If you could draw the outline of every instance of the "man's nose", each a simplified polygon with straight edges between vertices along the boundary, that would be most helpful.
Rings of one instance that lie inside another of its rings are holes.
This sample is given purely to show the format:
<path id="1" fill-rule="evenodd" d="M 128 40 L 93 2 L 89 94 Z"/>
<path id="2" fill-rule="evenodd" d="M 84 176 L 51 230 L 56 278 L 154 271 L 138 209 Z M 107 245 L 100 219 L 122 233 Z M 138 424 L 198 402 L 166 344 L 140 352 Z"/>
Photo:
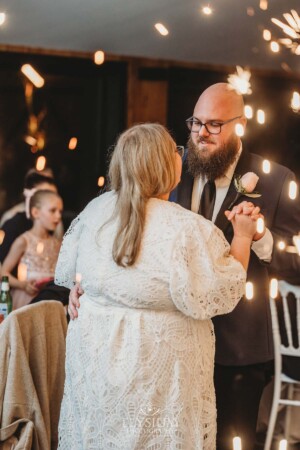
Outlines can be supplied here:
<path id="1" fill-rule="evenodd" d="M 206 126 L 203 123 L 200 127 L 199 132 L 198 131 L 199 136 L 206 136 L 206 137 L 210 135 L 210 134 L 207 130 Z"/>

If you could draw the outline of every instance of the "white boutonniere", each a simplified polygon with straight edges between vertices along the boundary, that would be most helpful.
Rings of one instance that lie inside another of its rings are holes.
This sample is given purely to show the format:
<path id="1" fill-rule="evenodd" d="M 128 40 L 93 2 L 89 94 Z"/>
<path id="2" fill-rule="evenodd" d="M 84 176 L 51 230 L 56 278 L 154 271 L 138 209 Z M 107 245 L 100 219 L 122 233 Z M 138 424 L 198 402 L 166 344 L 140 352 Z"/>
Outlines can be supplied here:
<path id="1" fill-rule="evenodd" d="M 259 177 L 253 172 L 248 172 L 242 176 L 238 175 L 235 176 L 234 181 L 234 185 L 237 192 L 235 199 L 233 201 L 227 209 L 231 209 L 234 203 L 242 196 L 246 196 L 252 198 L 256 198 L 261 197 L 260 193 L 254 190 L 256 186 L 259 179 Z"/>

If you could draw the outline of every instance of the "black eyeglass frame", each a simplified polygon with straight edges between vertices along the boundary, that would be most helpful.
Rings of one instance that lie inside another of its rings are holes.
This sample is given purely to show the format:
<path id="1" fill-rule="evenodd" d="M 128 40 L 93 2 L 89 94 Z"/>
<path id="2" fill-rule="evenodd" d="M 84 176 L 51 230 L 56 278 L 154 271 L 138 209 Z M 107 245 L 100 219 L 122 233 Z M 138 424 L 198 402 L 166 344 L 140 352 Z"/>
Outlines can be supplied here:
<path id="1" fill-rule="evenodd" d="M 203 123 L 199 120 L 192 116 L 185 121 L 189 130 L 194 133 L 200 133 L 203 125 L 209 134 L 213 134 L 215 135 L 220 134 L 222 130 L 222 126 L 229 123 L 242 117 L 242 115 L 239 116 L 235 117 L 223 122 L 220 122 L 212 120 L 205 123 Z M 213 132 L 207 127 L 213 123 L 220 128 L 217 132 Z M 195 124 L 200 125 L 199 130 L 193 130 L 192 128 L 194 123 Z"/>
<path id="2" fill-rule="evenodd" d="M 176 150 L 175 150 L 179 155 L 182 159 L 184 157 L 185 149 L 185 147 L 181 145 L 177 145 L 176 148 Z"/>

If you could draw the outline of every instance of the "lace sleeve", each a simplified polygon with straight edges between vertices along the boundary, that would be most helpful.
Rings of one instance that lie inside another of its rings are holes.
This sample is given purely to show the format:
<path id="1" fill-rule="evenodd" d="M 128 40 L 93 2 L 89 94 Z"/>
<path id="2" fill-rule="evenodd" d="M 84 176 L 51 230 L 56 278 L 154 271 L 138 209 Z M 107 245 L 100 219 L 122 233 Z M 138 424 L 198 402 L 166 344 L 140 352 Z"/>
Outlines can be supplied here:
<path id="1" fill-rule="evenodd" d="M 203 320 L 232 311 L 244 293 L 246 273 L 241 264 L 229 254 L 230 248 L 221 231 L 211 224 L 195 221 L 181 231 L 174 245 L 171 265 L 170 286 L 172 298 L 177 308 L 186 315 Z"/>
<path id="2" fill-rule="evenodd" d="M 66 287 L 71 289 L 73 287 L 76 280 L 76 267 L 78 244 L 79 238 L 83 224 L 83 213 L 81 213 L 73 220 L 69 228 L 65 234 L 63 240 L 57 262 L 56 266 L 55 275 L 55 283 Z"/>

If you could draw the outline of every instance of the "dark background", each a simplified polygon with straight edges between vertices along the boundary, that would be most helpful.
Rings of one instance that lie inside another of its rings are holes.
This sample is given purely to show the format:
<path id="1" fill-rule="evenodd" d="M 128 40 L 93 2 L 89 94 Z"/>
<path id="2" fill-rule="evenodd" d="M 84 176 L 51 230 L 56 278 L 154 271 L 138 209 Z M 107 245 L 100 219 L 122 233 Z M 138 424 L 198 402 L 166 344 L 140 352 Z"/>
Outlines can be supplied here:
<path id="1" fill-rule="evenodd" d="M 97 183 L 98 177 L 105 175 L 106 159 L 106 150 L 114 141 L 117 135 L 125 126 L 126 64 L 111 62 L 99 67 L 89 60 L 48 56 L 15 54 L 0 54 L 0 208 L 1 212 L 21 200 L 24 175 L 29 168 L 34 167 L 38 156 L 43 155 L 47 158 L 47 166 L 52 168 L 61 194 L 64 200 L 65 209 L 77 212 L 99 191 Z M 46 143 L 44 150 L 33 154 L 30 146 L 23 140 L 27 133 L 27 125 L 29 114 L 25 99 L 25 78 L 19 68 L 25 63 L 31 63 L 45 78 L 45 85 L 40 89 L 34 89 L 33 100 L 33 109 L 36 116 L 44 107 L 47 113 L 39 126 L 45 131 Z M 78 140 L 77 148 L 72 151 L 68 149 L 69 139 L 75 136 Z"/>
<path id="2" fill-rule="evenodd" d="M 111 61 L 97 67 L 91 60 L 80 58 L 12 53 L 0 53 L 0 213 L 21 200 L 24 175 L 29 168 L 34 167 L 37 157 L 43 154 L 47 159 L 47 165 L 52 168 L 67 211 L 77 213 L 100 191 L 97 182 L 99 176 L 105 176 L 107 169 L 107 151 L 114 143 L 119 133 L 126 128 L 129 104 L 141 102 L 138 96 L 128 96 L 128 61 Z M 249 121 L 243 143 L 249 150 L 291 168 L 300 180 L 300 160 L 299 155 L 300 133 L 300 115 L 292 112 L 289 106 L 293 90 L 299 90 L 299 79 L 293 75 L 257 72 L 252 75 L 252 96 L 245 96 L 245 102 L 255 109 L 262 108 L 266 114 L 266 124 L 261 126 L 253 119 Z M 163 81 L 167 87 L 167 110 L 165 122 L 179 144 L 185 144 L 188 136 L 184 120 L 192 115 L 194 105 L 200 93 L 211 84 L 225 80 L 234 69 L 170 67 L 158 67 L 148 68 L 139 67 L 138 80 Z M 25 100 L 25 78 L 19 68 L 25 63 L 31 63 L 45 78 L 45 86 L 40 89 L 34 89 L 33 106 L 35 114 L 45 108 L 46 114 L 40 125 L 46 135 L 46 144 L 43 151 L 33 154 L 30 147 L 24 140 L 27 133 L 28 109 Z M 77 150 L 68 150 L 69 139 L 74 136 L 78 138 Z"/>

